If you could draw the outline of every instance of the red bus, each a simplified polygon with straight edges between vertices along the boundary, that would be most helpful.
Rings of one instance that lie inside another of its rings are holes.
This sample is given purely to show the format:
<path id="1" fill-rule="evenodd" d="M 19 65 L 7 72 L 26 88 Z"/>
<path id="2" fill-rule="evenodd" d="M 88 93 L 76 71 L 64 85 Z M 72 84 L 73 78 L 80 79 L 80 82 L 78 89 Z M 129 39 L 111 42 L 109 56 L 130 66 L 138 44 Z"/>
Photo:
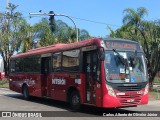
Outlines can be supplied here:
<path id="1" fill-rule="evenodd" d="M 94 39 L 85 40 L 78 42 L 67 44 L 57 44 L 45 47 L 29 50 L 28 52 L 15 55 L 12 56 L 10 60 L 10 75 L 9 73 L 10 80 L 9 85 L 10 89 L 17 92 L 22 93 L 25 99 L 27 99 L 31 96 L 45 97 L 57 100 L 69 102 L 72 108 L 77 109 L 82 104 L 92 105 L 94 106 L 106 108 L 124 107 L 135 106 L 149 103 L 148 102 L 149 91 L 148 86 L 148 77 L 146 65 L 146 61 L 144 53 L 140 44 L 137 42 L 129 40 L 110 38 L 104 39 L 96 38 L 92 38 Z"/>
<path id="2" fill-rule="evenodd" d="M 4 69 L 4 65 L 3 60 L 4 59 L 0 58 L 0 79 L 4 78 L 5 76 Z"/>

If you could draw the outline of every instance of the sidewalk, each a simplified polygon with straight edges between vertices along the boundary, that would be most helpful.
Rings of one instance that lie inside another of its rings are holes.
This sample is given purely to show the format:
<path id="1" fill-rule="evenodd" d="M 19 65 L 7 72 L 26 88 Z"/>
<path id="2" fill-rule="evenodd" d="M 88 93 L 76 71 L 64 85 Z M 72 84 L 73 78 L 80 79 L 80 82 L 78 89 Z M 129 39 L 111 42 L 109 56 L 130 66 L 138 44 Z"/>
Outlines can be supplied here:
<path id="1" fill-rule="evenodd" d="M 7 88 L 0 88 L 0 95 L 11 94 L 17 94 L 17 92 L 12 91 Z"/>
<path id="2" fill-rule="evenodd" d="M 156 106 L 160 106 L 160 100 L 151 100 L 153 101 L 149 101 L 148 105 Z"/>

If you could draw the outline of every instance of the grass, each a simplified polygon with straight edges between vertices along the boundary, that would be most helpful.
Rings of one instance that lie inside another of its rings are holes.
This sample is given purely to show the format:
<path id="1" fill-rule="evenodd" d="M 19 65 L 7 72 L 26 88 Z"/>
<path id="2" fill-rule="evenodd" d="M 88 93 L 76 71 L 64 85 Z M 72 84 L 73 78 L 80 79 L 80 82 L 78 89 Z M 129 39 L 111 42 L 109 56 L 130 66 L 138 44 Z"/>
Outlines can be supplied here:
<path id="1" fill-rule="evenodd" d="M 155 89 L 151 89 L 150 92 L 149 100 L 160 100 L 160 91 L 158 91 Z"/>
<path id="2" fill-rule="evenodd" d="M 155 77 L 154 82 L 153 80 L 153 84 L 159 84 L 160 86 L 160 77 Z"/>
<path id="3" fill-rule="evenodd" d="M 153 88 L 155 89 L 152 88 L 150 91 L 150 95 L 149 99 L 152 100 L 158 100 L 156 99 L 160 100 L 160 89 L 158 92 L 157 89 Z M 154 82 L 153 80 L 153 85 L 160 85 L 160 77 L 155 77 Z"/>
<path id="4" fill-rule="evenodd" d="M 0 88 L 9 88 L 9 84 L 8 79 L 4 78 L 5 79 L 0 79 Z"/>

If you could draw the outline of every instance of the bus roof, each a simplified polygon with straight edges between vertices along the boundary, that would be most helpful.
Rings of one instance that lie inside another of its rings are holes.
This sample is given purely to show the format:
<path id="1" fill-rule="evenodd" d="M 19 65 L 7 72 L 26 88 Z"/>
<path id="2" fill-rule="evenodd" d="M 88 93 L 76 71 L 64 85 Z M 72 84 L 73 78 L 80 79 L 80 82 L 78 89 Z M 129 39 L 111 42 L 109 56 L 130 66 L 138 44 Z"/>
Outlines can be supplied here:
<path id="1" fill-rule="evenodd" d="M 114 41 L 125 42 L 129 42 L 139 44 L 139 42 L 131 40 L 119 38 L 111 38 L 107 37 L 109 38 L 101 38 L 101 40 L 105 40 L 109 41 L 107 40 L 111 41 L 109 40 Z"/>
<path id="2" fill-rule="evenodd" d="M 12 56 L 11 59 L 13 58 L 24 57 L 38 55 L 49 53 L 59 52 L 62 51 L 74 49 L 84 47 L 84 46 L 95 45 L 101 46 L 102 43 L 100 42 L 103 41 L 103 43 L 105 41 L 124 43 L 132 43 L 137 45 L 135 46 L 139 49 L 137 50 L 141 50 L 137 47 L 140 45 L 138 45 L 139 43 L 135 41 L 125 39 L 117 38 L 93 38 L 91 39 L 85 40 L 77 42 L 66 44 L 64 44 L 60 43 L 44 47 L 36 48 L 37 49 L 28 50 L 28 51 L 24 53 L 20 53 Z M 113 46 L 110 46 L 107 48 L 106 43 L 104 43 L 105 45 L 104 49 L 105 47 L 105 49 L 112 49 Z"/>
<path id="3" fill-rule="evenodd" d="M 11 59 L 13 58 L 24 57 L 30 56 L 39 55 L 47 53 L 57 52 L 73 49 L 80 48 L 85 46 L 94 45 L 99 45 L 100 47 L 100 39 L 98 38 L 92 38 L 92 39 L 80 41 L 81 42 L 76 42 L 67 44 L 63 44 L 61 43 L 57 44 L 44 47 L 42 47 L 30 50 L 24 53 L 20 53 L 12 56 Z"/>

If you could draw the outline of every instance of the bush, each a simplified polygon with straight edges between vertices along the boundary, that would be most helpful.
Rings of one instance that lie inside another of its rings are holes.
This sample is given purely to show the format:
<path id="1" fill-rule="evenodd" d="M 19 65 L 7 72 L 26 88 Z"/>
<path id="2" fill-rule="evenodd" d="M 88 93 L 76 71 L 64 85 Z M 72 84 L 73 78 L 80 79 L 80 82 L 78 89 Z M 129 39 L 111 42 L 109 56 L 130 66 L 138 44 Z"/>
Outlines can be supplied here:
<path id="1" fill-rule="evenodd" d="M 8 79 L 4 78 L 5 79 L 0 79 L 0 87 L 7 87 L 8 88 L 9 87 L 9 83 Z"/>

